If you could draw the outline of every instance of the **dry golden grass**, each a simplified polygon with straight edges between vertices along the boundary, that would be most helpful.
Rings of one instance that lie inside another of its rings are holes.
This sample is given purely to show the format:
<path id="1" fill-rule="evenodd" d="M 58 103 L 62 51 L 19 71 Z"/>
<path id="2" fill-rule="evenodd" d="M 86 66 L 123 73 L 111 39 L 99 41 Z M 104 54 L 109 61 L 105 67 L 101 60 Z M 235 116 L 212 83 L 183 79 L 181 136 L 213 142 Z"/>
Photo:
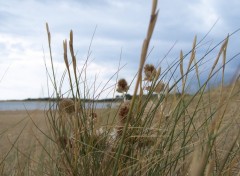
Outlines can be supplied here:
<path id="1" fill-rule="evenodd" d="M 37 165 L 38 159 L 42 154 L 45 149 L 44 148 L 49 141 L 43 133 L 50 134 L 49 128 L 49 123 L 46 119 L 46 112 L 42 111 L 1 111 L 0 118 L 0 133 L 2 134 L 0 140 L 0 157 L 2 160 L 11 149 L 11 151 L 5 161 L 5 172 L 7 167 L 11 168 L 11 164 L 6 161 L 15 160 L 17 151 L 18 151 L 18 158 L 23 161 L 26 160 L 26 163 L 30 159 L 33 164 Z M 185 109 L 185 117 L 187 118 L 195 113 L 195 116 L 193 122 L 195 129 L 191 126 L 189 134 L 195 133 L 195 130 L 199 128 L 211 115 L 216 108 L 219 108 L 220 96 L 226 101 L 231 89 L 233 93 L 229 100 L 226 108 L 224 114 L 223 122 L 220 128 L 221 134 L 217 139 L 214 146 L 215 148 L 215 154 L 212 162 L 221 162 L 224 158 L 232 146 L 233 141 L 235 141 L 239 130 L 240 117 L 239 100 L 240 96 L 239 92 L 240 88 L 240 84 L 238 82 L 233 89 L 231 85 L 222 88 L 218 87 L 206 92 L 202 95 L 202 100 L 200 104 L 198 101 L 200 95 L 197 95 Z M 173 109 L 182 98 L 173 95 L 169 95 L 169 98 L 164 102 L 164 106 L 159 106 L 152 123 L 153 130 L 165 123 L 165 124 L 174 125 L 174 121 L 169 114 L 168 118 L 162 114 L 169 112 L 169 109 Z M 118 109 L 96 109 L 97 117 L 97 124 L 95 128 L 106 127 L 111 128 L 119 124 L 118 116 Z M 199 154 L 196 153 L 192 156 L 187 156 L 189 161 L 194 157 L 192 165 L 186 163 L 186 166 L 193 168 L 189 172 L 193 175 L 198 174 L 200 168 L 193 162 L 199 163 L 200 162 L 204 163 L 205 159 L 200 157 L 199 161 Z M 198 130 L 197 135 L 194 135 L 191 144 L 193 148 L 194 145 L 198 146 L 201 141 L 206 139 L 206 131 L 202 130 Z M 147 106 L 143 115 L 147 117 L 149 113 L 154 109 L 156 103 L 154 100 L 148 102 Z M 219 113 L 213 115 L 212 119 L 207 123 L 211 124 L 214 119 L 218 119 L 217 114 L 221 115 L 225 105 L 223 105 Z M 183 118 L 175 128 L 176 131 L 182 129 Z M 186 101 L 194 97 L 192 96 L 185 96 Z M 236 170 L 236 163 L 232 163 L 233 167 L 233 170 Z M 237 145 L 239 145 L 240 137 L 237 140 Z M 173 147 L 177 150 L 179 146 Z M 208 168 L 212 168 L 211 167 L 208 163 Z M 25 165 L 15 169 L 17 170 Z M 168 128 L 172 128 L 169 125 Z M 190 136 L 186 138 L 189 139 Z"/>
<path id="2" fill-rule="evenodd" d="M 239 163 L 240 151 L 239 139 L 240 135 L 239 124 L 239 95 L 240 85 L 238 81 L 224 87 L 225 67 L 227 63 L 226 52 L 230 35 L 226 37 L 219 45 L 222 44 L 204 83 L 200 83 L 199 63 L 204 60 L 207 54 L 198 61 L 195 57 L 199 45 L 195 36 L 191 51 L 184 55 L 181 50 L 179 59 L 173 64 L 172 68 L 179 71 L 179 78 L 173 80 L 173 85 L 164 84 L 165 77 L 168 72 L 172 75 L 171 66 L 161 74 L 161 68 L 157 68 L 153 65 L 145 63 L 149 46 L 158 15 L 157 6 L 157 0 L 153 0 L 151 15 L 147 33 L 143 43 L 135 85 L 132 100 L 128 102 L 124 97 L 123 104 L 119 107 L 102 109 L 88 108 L 84 107 L 83 99 L 92 97 L 89 93 L 87 76 L 85 67 L 79 72 L 73 47 L 73 32 L 70 31 L 69 46 L 67 40 L 63 40 L 64 60 L 66 67 L 59 87 L 54 69 L 51 47 L 51 35 L 47 24 L 47 31 L 52 71 L 46 69 L 54 90 L 53 97 L 56 98 L 56 110 L 49 109 L 46 113 L 35 111 L 27 113 L 3 112 L 0 117 L 2 120 L 3 130 L 0 137 L 6 145 L 2 145 L 3 149 L 0 167 L 0 173 L 10 173 L 14 175 L 29 173 L 28 175 L 42 174 L 49 175 L 137 175 L 235 175 L 240 173 Z M 194 95 L 186 95 L 189 74 L 195 71 L 199 89 Z M 71 99 L 62 107 L 62 92 L 61 87 L 65 78 L 68 74 L 69 92 Z M 206 91 L 207 86 L 214 75 L 221 72 L 221 83 L 219 87 Z M 126 80 L 122 79 L 117 90 L 125 95 L 129 88 Z M 21 118 L 25 118 L 20 123 L 5 131 L 12 124 L 16 124 Z M 72 65 L 68 58 L 68 47 L 71 53 Z M 14 162 L 14 171 L 10 170 L 11 162 Z M 190 55 L 187 67 L 183 65 Z M 15 117 L 8 121 L 9 116 Z M 153 97 L 154 91 L 158 96 Z M 83 83 L 83 90 L 79 84 Z M 148 92 L 144 95 L 144 89 Z M 143 78 L 143 71 L 146 79 Z"/>

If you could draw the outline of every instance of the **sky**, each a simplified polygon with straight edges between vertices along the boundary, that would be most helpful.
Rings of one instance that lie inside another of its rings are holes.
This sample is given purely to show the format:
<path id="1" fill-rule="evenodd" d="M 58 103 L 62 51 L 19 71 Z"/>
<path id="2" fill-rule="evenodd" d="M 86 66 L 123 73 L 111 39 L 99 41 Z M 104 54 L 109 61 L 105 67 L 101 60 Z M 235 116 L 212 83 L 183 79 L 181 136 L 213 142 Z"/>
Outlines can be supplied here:
<path id="1" fill-rule="evenodd" d="M 65 39 L 69 40 L 69 32 L 73 29 L 74 41 L 74 47 L 77 60 L 78 70 L 84 70 L 84 64 L 88 57 L 86 73 L 86 79 L 83 73 L 81 79 L 86 80 L 85 85 L 89 90 L 89 96 L 96 97 L 101 94 L 100 98 L 112 97 L 116 80 L 123 77 L 130 83 L 133 79 L 137 71 L 141 52 L 142 43 L 145 37 L 150 17 L 151 7 L 151 0 L 145 0 L 69 0 L 0 0 L 0 100 L 35 98 L 47 97 L 53 93 L 51 82 L 46 73 L 46 67 L 52 78 L 46 27 L 47 21 L 51 34 L 52 53 L 58 88 L 60 85 L 62 76 L 66 68 L 64 63 L 62 43 Z M 240 28 L 240 0 L 197 0 L 193 1 L 183 0 L 162 0 L 158 2 L 159 16 L 149 48 L 150 52 L 147 63 L 161 66 L 163 72 L 168 69 L 170 65 L 178 61 L 180 50 L 185 54 L 191 50 L 193 39 L 196 34 L 198 42 L 210 31 L 206 38 L 200 43 L 197 52 L 197 59 L 201 59 L 209 48 L 213 48 L 229 34 Z M 229 62 L 226 67 L 226 80 L 230 80 L 238 69 L 240 62 L 240 56 L 233 57 L 240 52 L 240 31 L 229 37 L 229 41 L 227 58 Z M 200 80 L 206 80 L 208 71 L 214 62 L 220 46 L 218 46 L 200 62 Z M 171 71 L 162 79 L 172 85 L 180 76 L 178 69 L 171 78 Z M 64 96 L 69 96 L 69 83 L 66 75 L 61 91 Z M 187 66 L 189 55 L 184 61 L 184 70 Z M 193 72 L 190 80 L 196 83 Z M 135 88 L 130 86 L 129 94 Z M 81 82 L 81 88 L 85 84 Z M 119 64 L 121 68 L 118 72 Z M 189 82 L 189 86 L 194 85 Z"/>

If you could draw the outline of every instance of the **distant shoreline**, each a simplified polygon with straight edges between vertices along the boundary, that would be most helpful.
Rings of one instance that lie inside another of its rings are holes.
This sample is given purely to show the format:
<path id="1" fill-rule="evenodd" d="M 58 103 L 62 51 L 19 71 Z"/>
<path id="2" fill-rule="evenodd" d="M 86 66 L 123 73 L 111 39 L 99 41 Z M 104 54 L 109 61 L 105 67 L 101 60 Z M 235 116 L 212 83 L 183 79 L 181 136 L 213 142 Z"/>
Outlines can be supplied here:
<path id="1" fill-rule="evenodd" d="M 0 101 L 0 111 L 9 110 L 13 111 L 18 110 L 36 110 L 36 109 L 40 110 L 44 110 L 49 108 L 50 107 L 54 109 L 55 107 L 56 109 L 57 100 L 48 100 L 36 99 L 32 100 L 32 99 L 30 100 L 16 100 L 4 101 Z M 121 103 L 123 101 L 105 101 L 107 100 L 101 101 L 103 100 L 97 101 L 85 100 L 81 100 L 82 105 L 87 108 L 92 108 L 99 109 L 111 107 L 112 105 L 114 106 L 117 104 Z"/>
<path id="2" fill-rule="evenodd" d="M 53 101 L 57 101 L 57 99 L 55 98 L 27 98 L 29 99 L 15 100 L 0 100 L 0 102 L 28 102 L 32 101 L 45 102 Z M 97 100 L 87 99 L 81 99 L 81 101 L 88 102 L 118 102 L 124 100 L 121 98 L 117 98 L 119 99 L 113 98 L 111 99 L 101 99 Z"/>

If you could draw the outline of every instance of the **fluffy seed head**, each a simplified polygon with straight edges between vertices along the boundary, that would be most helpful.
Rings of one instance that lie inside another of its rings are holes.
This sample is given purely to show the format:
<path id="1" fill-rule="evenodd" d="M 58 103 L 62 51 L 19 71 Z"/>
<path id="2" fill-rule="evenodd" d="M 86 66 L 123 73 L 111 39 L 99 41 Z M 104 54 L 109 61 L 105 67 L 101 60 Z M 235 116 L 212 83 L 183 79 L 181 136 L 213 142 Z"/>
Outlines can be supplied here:
<path id="1" fill-rule="evenodd" d="M 126 92 L 128 91 L 129 87 L 127 81 L 125 79 L 121 79 L 118 81 L 117 88 L 117 92 L 121 93 Z"/>
<path id="2" fill-rule="evenodd" d="M 144 70 L 145 76 L 144 80 L 151 81 L 154 79 L 157 73 L 156 68 L 155 69 L 154 65 L 150 64 L 146 64 L 144 67 Z"/>
<path id="3" fill-rule="evenodd" d="M 62 99 L 59 103 L 59 110 L 62 114 L 63 113 L 71 114 L 75 112 L 75 108 L 74 101 L 70 99 Z"/>
<path id="4" fill-rule="evenodd" d="M 125 101 L 121 106 L 118 114 L 120 122 L 123 123 L 127 122 L 126 121 L 127 116 L 129 111 L 130 105 L 130 101 Z"/>

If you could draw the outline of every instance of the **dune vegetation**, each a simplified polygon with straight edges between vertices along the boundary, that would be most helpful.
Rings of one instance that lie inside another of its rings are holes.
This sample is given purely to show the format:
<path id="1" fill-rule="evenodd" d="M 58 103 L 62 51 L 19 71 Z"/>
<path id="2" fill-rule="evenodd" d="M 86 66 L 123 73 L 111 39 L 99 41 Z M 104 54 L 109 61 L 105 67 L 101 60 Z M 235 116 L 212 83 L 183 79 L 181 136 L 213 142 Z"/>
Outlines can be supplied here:
<path id="1" fill-rule="evenodd" d="M 86 67 L 78 65 L 73 43 L 74 37 L 71 30 L 69 40 L 63 40 L 63 57 L 66 67 L 60 82 L 57 82 L 51 47 L 51 34 L 47 23 L 46 25 L 51 65 L 51 69 L 46 69 L 49 83 L 53 86 L 52 98 L 55 98 L 55 102 L 49 102 L 49 107 L 41 115 L 41 123 L 34 120 L 34 112 L 26 112 L 25 117 L 15 125 L 0 131 L 0 139 L 11 144 L 4 148 L 0 156 L 0 175 L 96 175 L 100 176 L 113 175 L 188 175 L 196 176 L 205 175 L 240 175 L 240 153 L 239 138 L 240 130 L 239 125 L 240 85 L 238 74 L 229 84 L 225 86 L 225 66 L 239 54 L 231 58 L 227 58 L 228 43 L 233 34 L 229 34 L 217 45 L 211 48 L 200 58 L 196 58 L 196 54 L 202 43 L 195 37 L 193 41 L 192 48 L 187 54 L 180 51 L 179 57 L 164 71 L 160 67 L 147 62 L 149 46 L 158 15 L 157 0 L 153 0 L 150 20 L 146 36 L 143 41 L 139 65 L 134 81 L 123 78 L 117 79 L 114 90 L 125 97 L 130 87 L 134 89 L 131 100 L 124 98 L 118 106 L 112 105 L 104 109 L 96 109 L 94 100 L 86 107 L 83 99 L 95 96 L 89 96 L 90 89 L 87 85 L 87 76 L 85 72 Z M 200 70 L 211 53 L 216 51 L 217 48 L 218 52 L 205 80 L 200 80 L 201 74 Z M 218 87 L 208 89 L 209 82 L 213 80 L 216 75 L 220 75 L 221 79 Z M 65 79 L 69 84 L 69 97 L 62 97 L 62 84 Z M 166 75 L 173 74 L 172 70 L 180 72 L 180 78 L 174 81 L 172 77 L 166 81 Z M 187 89 L 193 79 L 198 89 L 190 95 Z M 16 136 L 13 141 L 6 135 L 15 128 L 19 128 Z M 30 122 L 32 128 L 27 128 Z M 120 70 L 115 70 L 117 75 Z M 28 130 L 28 135 L 23 132 Z M 27 123 L 24 119 L 28 119 Z"/>

